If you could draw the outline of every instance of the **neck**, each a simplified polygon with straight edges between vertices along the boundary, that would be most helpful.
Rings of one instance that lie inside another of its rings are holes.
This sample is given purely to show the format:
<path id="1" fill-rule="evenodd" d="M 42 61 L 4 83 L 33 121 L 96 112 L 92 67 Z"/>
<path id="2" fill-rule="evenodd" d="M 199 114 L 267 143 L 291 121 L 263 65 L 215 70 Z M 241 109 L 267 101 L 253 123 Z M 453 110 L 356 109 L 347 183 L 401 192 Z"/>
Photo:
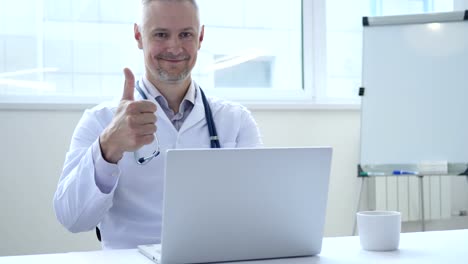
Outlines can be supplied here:
<path id="1" fill-rule="evenodd" d="M 148 80 L 153 84 L 164 97 L 167 100 L 169 108 L 173 110 L 175 114 L 178 113 L 180 105 L 188 90 L 191 84 L 191 78 L 190 76 L 183 80 L 179 82 L 166 82 L 159 80 L 154 80 L 147 76 Z"/>

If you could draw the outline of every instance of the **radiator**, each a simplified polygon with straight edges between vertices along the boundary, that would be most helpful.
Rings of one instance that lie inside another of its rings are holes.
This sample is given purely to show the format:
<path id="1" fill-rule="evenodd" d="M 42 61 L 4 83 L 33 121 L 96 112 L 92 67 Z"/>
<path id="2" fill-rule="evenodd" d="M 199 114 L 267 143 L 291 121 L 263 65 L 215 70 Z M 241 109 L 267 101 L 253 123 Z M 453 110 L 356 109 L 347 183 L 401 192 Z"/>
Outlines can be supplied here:
<path id="1" fill-rule="evenodd" d="M 375 210 L 393 210 L 400 211 L 402 215 L 402 221 L 417 221 L 421 219 L 420 182 L 420 178 L 411 174 L 410 176 L 393 176 L 375 177 Z M 447 219 L 451 217 L 452 206 L 451 187 L 451 177 L 447 176 L 423 176 L 424 214 L 426 220 Z"/>

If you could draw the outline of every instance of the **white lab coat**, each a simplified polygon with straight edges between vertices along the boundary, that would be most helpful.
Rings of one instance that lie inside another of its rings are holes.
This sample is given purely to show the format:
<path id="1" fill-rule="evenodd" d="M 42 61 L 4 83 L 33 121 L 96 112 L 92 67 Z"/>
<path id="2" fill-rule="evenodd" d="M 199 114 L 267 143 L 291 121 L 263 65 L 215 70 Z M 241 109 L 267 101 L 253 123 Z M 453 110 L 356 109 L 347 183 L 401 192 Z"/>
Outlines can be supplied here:
<path id="1" fill-rule="evenodd" d="M 159 243 L 161 230 L 164 164 L 167 149 L 190 148 L 210 148 L 209 136 L 203 105 L 197 84 L 196 104 L 178 132 L 162 109 L 143 87 L 144 92 L 157 106 L 157 132 L 162 153 L 144 166 L 136 164 L 133 153 L 125 153 L 117 165 L 106 163 L 100 155 L 98 137 L 113 118 L 118 102 L 101 104 L 89 110 L 85 111 L 73 135 L 70 148 L 66 156 L 64 167 L 54 198 L 54 207 L 57 218 L 70 232 L 79 232 L 92 230 L 99 224 L 103 249 L 133 248 L 141 244 Z M 249 111 L 241 105 L 208 97 L 220 141 L 221 147 L 258 147 L 262 145 L 258 128 Z M 115 184 L 109 188 L 110 193 L 105 193 L 96 185 L 95 172 L 103 167 L 112 172 L 109 176 L 115 178 Z M 135 92 L 135 99 L 142 99 L 139 94 Z"/>

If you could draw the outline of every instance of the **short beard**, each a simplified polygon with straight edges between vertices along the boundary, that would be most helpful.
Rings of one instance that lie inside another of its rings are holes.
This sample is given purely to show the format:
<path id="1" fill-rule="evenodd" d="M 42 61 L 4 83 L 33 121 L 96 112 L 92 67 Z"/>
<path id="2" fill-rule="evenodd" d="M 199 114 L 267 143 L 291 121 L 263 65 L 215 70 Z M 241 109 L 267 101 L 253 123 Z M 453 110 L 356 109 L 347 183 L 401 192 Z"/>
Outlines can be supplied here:
<path id="1" fill-rule="evenodd" d="M 171 82 L 175 83 L 180 82 L 184 80 L 189 76 L 190 72 L 188 69 L 186 69 L 182 72 L 180 74 L 176 75 L 175 76 L 170 74 L 166 71 L 161 68 L 158 68 L 157 70 L 161 81 Z"/>

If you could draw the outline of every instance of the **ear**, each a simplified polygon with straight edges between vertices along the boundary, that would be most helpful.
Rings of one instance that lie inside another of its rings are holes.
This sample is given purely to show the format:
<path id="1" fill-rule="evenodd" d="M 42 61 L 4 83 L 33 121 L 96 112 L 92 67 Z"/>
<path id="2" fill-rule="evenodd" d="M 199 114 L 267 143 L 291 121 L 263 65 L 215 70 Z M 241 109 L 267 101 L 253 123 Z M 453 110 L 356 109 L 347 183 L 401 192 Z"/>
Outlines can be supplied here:
<path id="1" fill-rule="evenodd" d="M 139 49 L 143 49 L 142 38 L 142 36 L 139 25 L 138 26 L 135 22 L 134 27 L 134 37 L 137 42 L 138 46 Z"/>
<path id="2" fill-rule="evenodd" d="M 202 48 L 201 47 L 201 43 L 203 42 L 204 36 L 204 25 L 202 25 L 201 28 L 199 38 L 199 42 L 198 49 Z"/>

